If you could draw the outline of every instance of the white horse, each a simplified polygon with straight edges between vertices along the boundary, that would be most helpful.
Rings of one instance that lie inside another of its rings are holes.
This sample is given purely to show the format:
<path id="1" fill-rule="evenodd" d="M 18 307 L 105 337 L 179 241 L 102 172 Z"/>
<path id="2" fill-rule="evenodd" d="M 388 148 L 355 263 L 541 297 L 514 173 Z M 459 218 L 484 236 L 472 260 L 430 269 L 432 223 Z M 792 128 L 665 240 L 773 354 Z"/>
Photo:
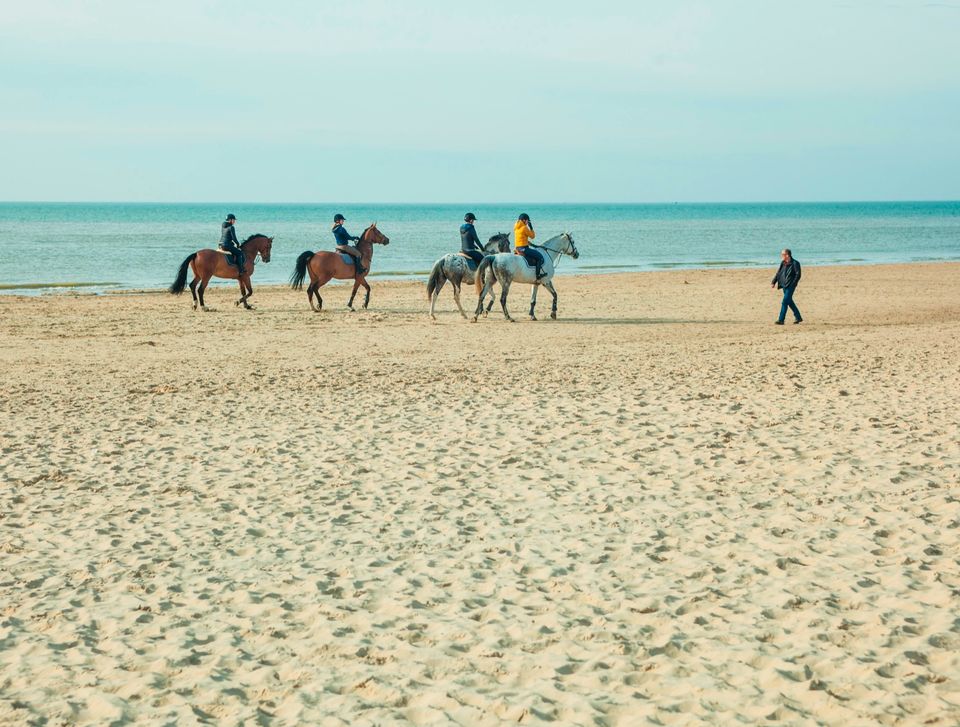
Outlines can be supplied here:
<path id="1" fill-rule="evenodd" d="M 436 261 L 432 269 L 427 285 L 427 296 L 430 301 L 430 317 L 435 320 L 435 307 L 440 291 L 444 285 L 448 281 L 452 284 L 455 302 L 464 320 L 467 316 L 460 302 L 460 290 L 462 284 L 473 285 L 475 271 L 469 267 L 467 257 L 460 253 L 450 253 Z M 483 247 L 484 254 L 489 255 L 498 252 L 506 252 L 510 250 L 509 235 L 505 233 L 499 233 L 489 238 L 488 242 Z M 488 310 L 492 307 L 494 300 L 492 294 Z"/>
<path id="2" fill-rule="evenodd" d="M 477 269 L 476 282 L 479 299 L 473 320 L 475 323 L 483 308 L 483 301 L 495 281 L 500 283 L 502 287 L 500 299 L 503 312 L 507 320 L 513 321 L 506 307 L 507 294 L 512 283 L 530 283 L 533 287 L 530 306 L 530 319 L 536 320 L 534 312 L 538 289 L 541 284 L 553 295 L 551 317 L 556 320 L 558 296 L 552 282 L 558 260 L 562 255 L 567 254 L 575 259 L 579 257 L 572 235 L 566 232 L 549 239 L 542 245 L 530 245 L 540 251 L 543 258 L 542 271 L 544 275 L 537 281 L 535 267 L 527 263 L 525 256 L 507 253 L 486 257 Z"/>

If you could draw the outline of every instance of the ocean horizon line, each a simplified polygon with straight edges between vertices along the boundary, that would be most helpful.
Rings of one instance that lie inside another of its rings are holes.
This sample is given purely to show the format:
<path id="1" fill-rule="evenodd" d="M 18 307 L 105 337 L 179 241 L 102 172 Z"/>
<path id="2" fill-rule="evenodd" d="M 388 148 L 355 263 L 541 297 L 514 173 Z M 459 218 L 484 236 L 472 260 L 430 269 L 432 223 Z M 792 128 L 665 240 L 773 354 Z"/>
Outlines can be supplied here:
<path id="1" fill-rule="evenodd" d="M 652 201 L 566 201 L 555 202 L 530 200 L 480 201 L 462 201 L 444 202 L 434 201 L 412 202 L 374 201 L 295 201 L 216 200 L 202 201 L 150 200 L 18 200 L 10 199 L 0 200 L 0 205 L 117 205 L 132 206 L 141 205 L 174 206 L 249 205 L 268 206 L 336 206 L 340 205 L 409 207 L 428 206 L 440 207 L 475 206 L 535 205 L 543 207 L 612 206 L 716 205 L 814 205 L 837 204 L 960 204 L 960 198 L 890 199 L 850 199 L 794 200 L 674 200 Z"/>

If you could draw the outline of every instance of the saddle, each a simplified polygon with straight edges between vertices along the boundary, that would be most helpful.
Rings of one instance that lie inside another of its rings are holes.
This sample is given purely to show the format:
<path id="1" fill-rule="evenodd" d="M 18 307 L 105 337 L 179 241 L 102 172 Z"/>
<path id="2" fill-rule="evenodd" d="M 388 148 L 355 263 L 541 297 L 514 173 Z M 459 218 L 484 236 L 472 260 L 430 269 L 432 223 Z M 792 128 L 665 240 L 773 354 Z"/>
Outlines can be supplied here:
<path id="1" fill-rule="evenodd" d="M 345 264 L 351 265 L 355 265 L 357 259 L 350 255 L 349 254 L 337 251 Z"/>
<path id="2" fill-rule="evenodd" d="M 537 250 L 527 247 L 528 253 L 525 253 L 519 248 L 515 250 L 514 254 L 522 257 L 528 266 L 528 267 L 535 268 L 536 264 L 531 258 L 535 256 L 538 257 L 541 265 L 543 264 L 544 260 L 543 255 Z M 533 254 L 528 257 L 529 252 Z"/>
<path id="3" fill-rule="evenodd" d="M 456 253 L 464 258 L 471 272 L 475 272 L 478 267 L 478 263 L 475 262 L 474 259 L 462 251 Z"/>
<path id="4" fill-rule="evenodd" d="M 232 252 L 219 247 L 215 249 L 216 251 L 226 256 L 229 264 L 236 266 L 238 263 L 237 256 Z"/>

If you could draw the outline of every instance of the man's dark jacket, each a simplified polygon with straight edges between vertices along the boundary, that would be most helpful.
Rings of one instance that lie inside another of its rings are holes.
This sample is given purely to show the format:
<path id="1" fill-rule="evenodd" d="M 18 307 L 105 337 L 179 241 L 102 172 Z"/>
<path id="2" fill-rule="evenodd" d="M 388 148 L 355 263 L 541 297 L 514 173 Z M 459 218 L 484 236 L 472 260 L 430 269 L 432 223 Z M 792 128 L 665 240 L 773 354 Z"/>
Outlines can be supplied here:
<path id="1" fill-rule="evenodd" d="M 340 245 L 349 246 L 351 242 L 357 242 L 360 238 L 350 235 L 345 229 L 342 224 L 338 224 L 331 228 L 336 241 L 336 245 Z"/>
<path id="2" fill-rule="evenodd" d="M 231 246 L 239 248 L 239 244 L 234 226 L 226 222 L 222 223 L 222 232 L 220 242 L 220 246 L 229 249 Z"/>
<path id="3" fill-rule="evenodd" d="M 778 288 L 795 288 L 801 279 L 801 264 L 795 259 L 791 259 L 790 262 L 782 261 L 777 272 L 771 283 L 776 283 Z"/>
<path id="4" fill-rule="evenodd" d="M 461 242 L 461 247 L 462 251 L 468 253 L 477 250 L 483 252 L 483 246 L 478 237 L 477 233 L 473 224 L 466 223 L 460 226 Z"/>

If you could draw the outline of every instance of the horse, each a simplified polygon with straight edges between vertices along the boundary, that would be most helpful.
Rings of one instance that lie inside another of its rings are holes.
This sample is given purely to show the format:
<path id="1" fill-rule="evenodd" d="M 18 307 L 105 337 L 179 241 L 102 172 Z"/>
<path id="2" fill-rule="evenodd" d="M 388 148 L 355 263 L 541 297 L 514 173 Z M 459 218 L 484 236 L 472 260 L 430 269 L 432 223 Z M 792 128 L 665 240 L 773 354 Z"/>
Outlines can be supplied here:
<path id="1" fill-rule="evenodd" d="M 449 253 L 435 262 L 429 277 L 427 285 L 427 296 L 430 301 L 430 317 L 435 320 L 434 310 L 440 291 L 446 282 L 450 282 L 453 287 L 454 298 L 458 309 L 465 320 L 467 316 L 460 302 L 460 290 L 463 283 L 470 285 L 474 283 L 474 271 L 468 265 L 468 259 L 463 253 Z M 504 233 L 499 233 L 489 238 L 488 244 L 483 246 L 483 254 L 492 254 L 496 251 L 505 252 L 510 250 L 509 235 Z M 492 295 L 487 311 L 492 307 L 496 297 Z"/>
<path id="2" fill-rule="evenodd" d="M 579 257 L 572 235 L 566 232 L 548 239 L 543 245 L 530 245 L 542 251 L 543 260 L 542 271 L 545 275 L 537 281 L 535 267 L 528 264 L 522 255 L 506 253 L 485 257 L 478 268 L 476 275 L 476 286 L 479 298 L 473 319 L 475 323 L 483 310 L 483 299 L 492 287 L 494 279 L 502 285 L 500 300 L 505 318 L 509 321 L 513 321 L 506 307 L 507 294 L 512 283 L 530 283 L 533 287 L 529 313 L 531 320 L 537 320 L 534 312 L 538 289 L 541 284 L 552 294 L 553 299 L 552 303 L 551 318 L 556 320 L 558 296 L 552 282 L 557 262 L 562 255 L 567 254 L 575 259 Z M 493 271 L 493 277 L 487 274 L 488 270 Z"/>
<path id="3" fill-rule="evenodd" d="M 291 288 L 298 290 L 302 289 L 303 282 L 308 272 L 311 282 L 307 289 L 308 301 L 315 312 L 322 311 L 323 301 L 319 293 L 320 288 L 332 279 L 354 279 L 354 285 L 347 307 L 352 311 L 355 296 L 360 285 L 365 288 L 364 310 L 368 307 L 371 289 L 365 278 L 367 274 L 357 275 L 355 263 L 346 262 L 344 258 L 349 256 L 338 251 L 321 251 L 315 253 L 309 250 L 300 254 L 297 260 L 294 272 L 290 278 Z M 361 254 L 361 264 L 370 271 L 373 253 L 373 244 L 389 245 L 389 238 L 378 230 L 375 222 L 362 233 L 356 246 Z M 317 306 L 312 302 L 315 294 L 317 301 Z"/>
<path id="4" fill-rule="evenodd" d="M 169 288 L 170 294 L 181 295 L 185 286 L 188 267 L 192 268 L 194 276 L 189 286 L 193 297 L 193 308 L 207 311 L 204 301 L 204 292 L 211 277 L 238 279 L 241 297 L 234 303 L 238 306 L 242 303 L 247 310 L 253 309 L 247 302 L 253 292 L 251 279 L 255 266 L 257 255 L 267 264 L 270 260 L 273 238 L 257 233 L 247 238 L 240 246 L 245 255 L 244 271 L 239 271 L 236 265 L 228 263 L 226 251 L 210 249 L 202 249 L 188 256 L 181 264 L 174 282 Z"/>

